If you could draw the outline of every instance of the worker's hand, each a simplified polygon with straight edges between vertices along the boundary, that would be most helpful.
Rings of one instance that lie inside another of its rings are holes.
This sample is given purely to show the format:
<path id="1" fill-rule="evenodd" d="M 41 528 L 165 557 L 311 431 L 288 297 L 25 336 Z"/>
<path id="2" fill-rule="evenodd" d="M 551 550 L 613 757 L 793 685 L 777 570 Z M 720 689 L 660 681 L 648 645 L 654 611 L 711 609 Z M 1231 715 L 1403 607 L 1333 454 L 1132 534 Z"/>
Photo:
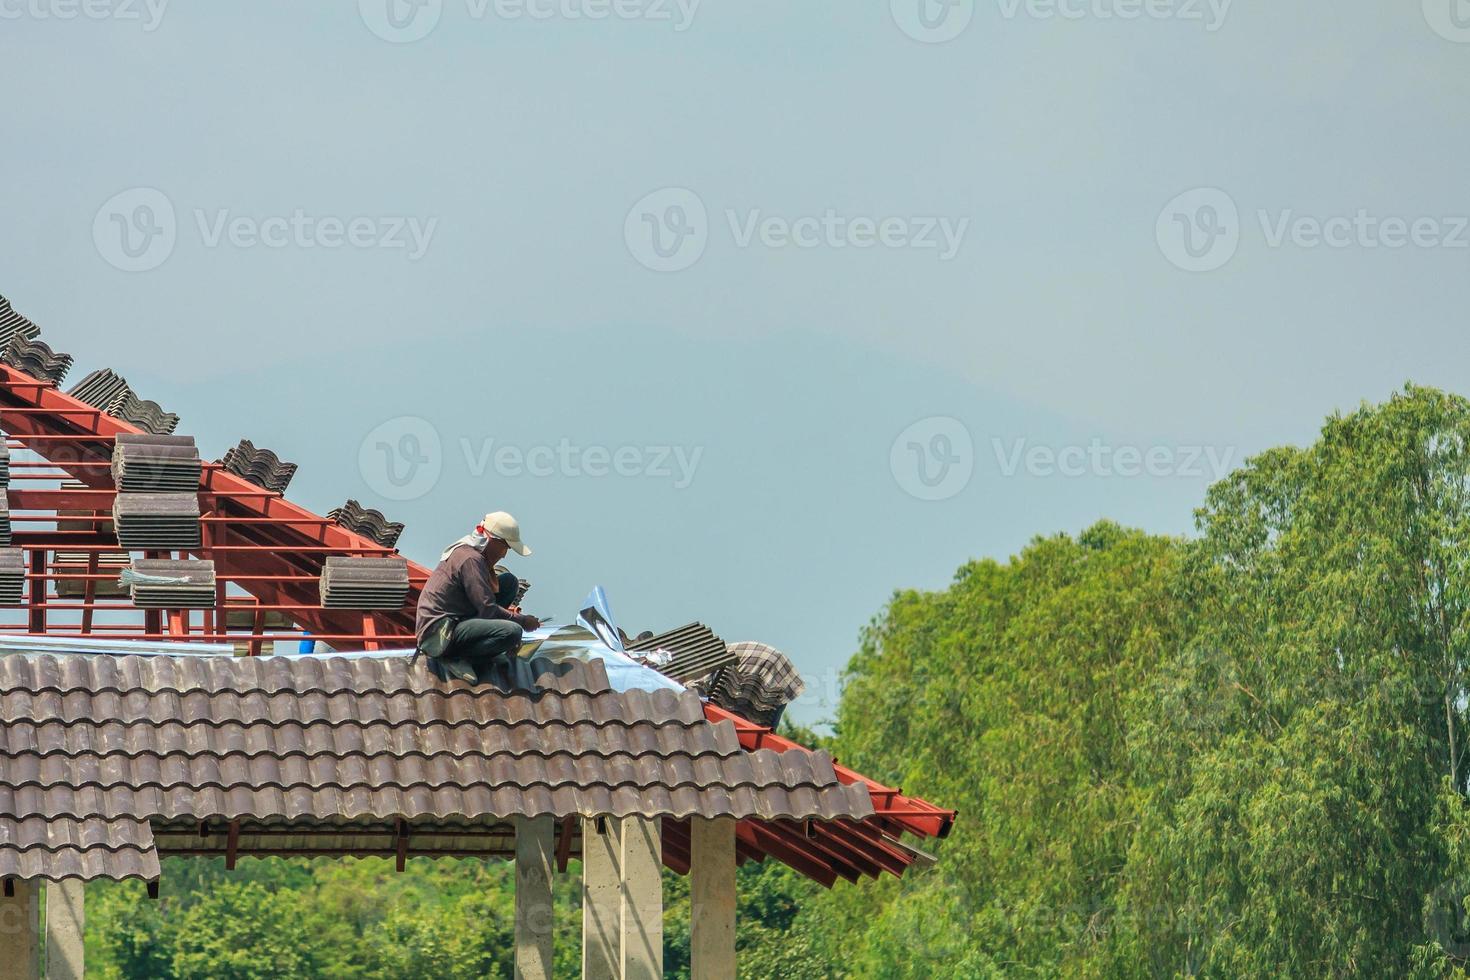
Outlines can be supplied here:
<path id="1" fill-rule="evenodd" d="M 532 614 L 522 614 L 520 617 L 520 623 L 524 631 L 534 631 L 540 628 L 541 624 L 540 620 Z"/>

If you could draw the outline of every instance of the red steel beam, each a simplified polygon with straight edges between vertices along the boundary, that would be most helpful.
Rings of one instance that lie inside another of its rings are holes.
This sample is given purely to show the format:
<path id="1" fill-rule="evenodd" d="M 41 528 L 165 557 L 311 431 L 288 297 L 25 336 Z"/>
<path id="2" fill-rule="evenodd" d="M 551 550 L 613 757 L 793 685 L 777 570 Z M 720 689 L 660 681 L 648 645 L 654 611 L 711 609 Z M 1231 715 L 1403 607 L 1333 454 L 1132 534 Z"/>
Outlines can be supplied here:
<path id="1" fill-rule="evenodd" d="M 868 787 L 877 814 L 898 824 L 901 829 L 923 837 L 947 837 L 958 813 L 932 805 L 923 800 L 904 796 L 900 790 L 885 786 L 833 761 L 834 769 L 840 781 L 846 784 L 861 783 Z M 775 733 L 768 728 L 751 722 L 732 712 L 709 703 L 704 703 L 705 715 L 712 721 L 729 721 L 734 725 L 742 746 L 748 750 L 767 748 L 780 752 L 796 749 L 810 751 L 797 743 Z"/>
<path id="2" fill-rule="evenodd" d="M 302 579 L 320 572 L 322 558 L 330 554 L 395 554 L 393 550 L 363 538 L 212 464 L 205 467 L 200 504 L 218 516 L 244 518 L 247 523 L 223 525 L 222 540 L 189 553 L 214 558 L 218 572 L 257 576 L 244 588 L 266 603 L 299 606 L 297 618 L 315 635 L 341 637 L 337 642 L 347 649 L 360 649 L 389 637 L 412 636 L 413 618 L 410 610 L 373 614 L 373 639 L 364 634 L 361 612 L 321 610 L 315 587 Z M 32 450 L 95 491 L 111 492 L 110 473 L 95 471 L 110 460 L 113 440 L 120 434 L 140 431 L 8 366 L 0 364 L 0 421 L 16 444 Z M 74 491 L 15 491 L 37 493 L 36 499 L 16 498 L 16 509 L 26 509 L 25 504 L 71 509 L 98 508 L 99 499 L 110 501 L 110 497 Z M 87 532 L 19 532 L 17 545 L 34 547 L 72 547 L 87 540 Z M 429 571 L 410 562 L 411 599 L 414 604 Z M 100 546 L 109 543 L 94 538 L 88 543 Z M 66 500 L 56 499 L 67 493 L 77 494 Z M 280 576 L 275 582 L 262 576 Z"/>

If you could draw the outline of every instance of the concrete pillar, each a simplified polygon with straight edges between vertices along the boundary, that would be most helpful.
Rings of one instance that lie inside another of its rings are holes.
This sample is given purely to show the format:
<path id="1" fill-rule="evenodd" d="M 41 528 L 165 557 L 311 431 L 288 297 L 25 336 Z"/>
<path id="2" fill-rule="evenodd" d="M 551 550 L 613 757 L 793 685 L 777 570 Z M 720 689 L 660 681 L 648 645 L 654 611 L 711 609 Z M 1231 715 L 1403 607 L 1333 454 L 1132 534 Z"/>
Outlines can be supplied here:
<path id="1" fill-rule="evenodd" d="M 621 980 L 656 980 L 663 976 L 663 904 L 662 897 L 661 820 L 631 817 L 622 821 L 621 864 L 622 879 L 621 926 Z"/>
<path id="2" fill-rule="evenodd" d="M 583 881 L 583 980 L 619 980 L 619 942 L 621 899 L 621 835 L 619 822 L 610 818 L 589 818 L 582 821 Z"/>
<path id="3" fill-rule="evenodd" d="M 36 881 L 13 881 L 13 897 L 0 896 L 0 975 L 25 980 L 39 980 L 39 925 L 40 887 Z"/>
<path id="4" fill-rule="evenodd" d="M 518 818 L 515 823 L 515 960 L 514 975 L 517 980 L 551 980 L 553 967 L 553 939 L 554 913 L 552 901 L 552 879 L 554 855 L 554 818 L 548 815 L 531 818 Z"/>
<path id="5" fill-rule="evenodd" d="M 80 880 L 68 879 L 59 882 L 48 883 L 46 889 L 46 915 L 45 944 L 47 980 L 81 980 L 84 976 L 84 884 Z"/>
<path id="6" fill-rule="evenodd" d="M 734 980 L 736 973 L 735 939 L 737 890 L 736 883 L 736 821 L 732 818 L 705 819 L 695 816 L 690 820 L 691 840 L 691 869 L 690 878 L 692 975 L 703 980 Z"/>

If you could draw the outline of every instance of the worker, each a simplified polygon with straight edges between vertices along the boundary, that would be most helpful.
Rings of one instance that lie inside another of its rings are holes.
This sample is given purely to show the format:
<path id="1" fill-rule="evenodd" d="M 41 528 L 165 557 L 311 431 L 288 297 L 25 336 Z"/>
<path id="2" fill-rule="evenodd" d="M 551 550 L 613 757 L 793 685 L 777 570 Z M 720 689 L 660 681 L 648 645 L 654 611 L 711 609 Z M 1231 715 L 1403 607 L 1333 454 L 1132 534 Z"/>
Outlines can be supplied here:
<path id="1" fill-rule="evenodd" d="M 526 557 L 532 552 L 523 542 L 517 520 L 506 512 L 487 513 L 472 533 L 457 540 L 446 549 L 422 591 L 417 608 L 418 651 L 429 658 L 430 666 L 443 680 L 452 676 L 475 684 L 479 679 L 479 670 L 501 656 L 515 656 L 524 632 L 539 629 L 540 620 L 514 607 L 519 581 L 509 572 L 494 574 L 495 565 L 511 551 Z"/>

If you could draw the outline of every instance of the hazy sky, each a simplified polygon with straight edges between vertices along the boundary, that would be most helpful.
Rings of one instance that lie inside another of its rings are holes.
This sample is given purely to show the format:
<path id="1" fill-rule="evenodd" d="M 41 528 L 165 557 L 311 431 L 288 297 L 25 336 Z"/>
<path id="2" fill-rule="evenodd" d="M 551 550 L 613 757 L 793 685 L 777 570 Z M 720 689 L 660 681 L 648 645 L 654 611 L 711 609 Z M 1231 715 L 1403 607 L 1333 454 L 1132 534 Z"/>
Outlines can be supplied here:
<path id="1" fill-rule="evenodd" d="M 1290 4 L 1216 0 L 703 0 L 390 0 L 167 4 L 142 0 L 0 0 L 1 290 L 85 371 L 108 365 L 182 417 L 211 459 L 243 435 L 303 465 L 289 496 L 322 512 L 352 495 L 408 524 L 402 550 L 424 563 L 490 508 L 515 512 L 536 554 L 513 565 L 534 582 L 529 607 L 565 619 L 592 585 L 604 584 L 625 627 L 662 629 L 699 618 L 730 640 L 761 639 L 789 652 L 812 680 L 799 720 L 825 718 L 859 631 L 897 587 L 941 588 L 966 558 L 1010 555 L 1035 534 L 1080 529 L 1103 515 L 1160 532 L 1184 532 L 1208 482 L 1261 447 L 1308 440 L 1328 412 L 1385 397 L 1409 379 L 1468 391 L 1470 2 Z"/>

